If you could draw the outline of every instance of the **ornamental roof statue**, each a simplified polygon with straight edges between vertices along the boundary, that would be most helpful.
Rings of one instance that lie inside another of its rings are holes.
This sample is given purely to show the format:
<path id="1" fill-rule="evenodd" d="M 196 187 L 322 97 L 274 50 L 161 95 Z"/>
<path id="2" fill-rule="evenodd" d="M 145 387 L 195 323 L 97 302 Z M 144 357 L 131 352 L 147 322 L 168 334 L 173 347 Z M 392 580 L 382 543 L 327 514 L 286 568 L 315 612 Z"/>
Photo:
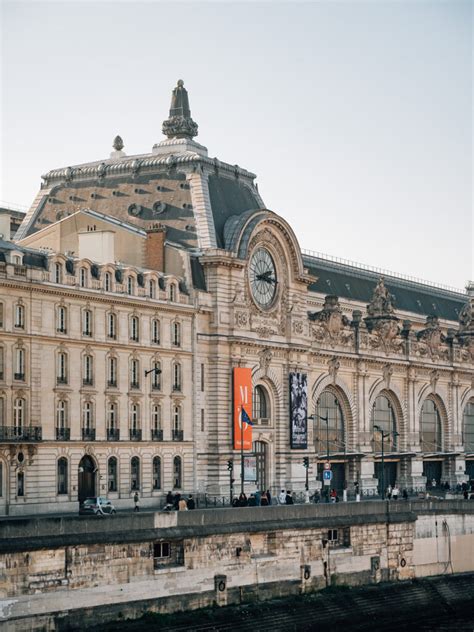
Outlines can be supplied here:
<path id="1" fill-rule="evenodd" d="M 383 317 L 392 316 L 394 313 L 394 304 L 395 298 L 388 290 L 384 284 L 384 280 L 381 276 L 374 290 L 371 302 L 367 307 L 367 312 L 370 317 Z"/>
<path id="2" fill-rule="evenodd" d="M 198 125 L 192 120 L 187 90 L 184 87 L 184 83 L 181 78 L 177 83 L 177 86 L 173 89 L 170 109 L 169 118 L 163 122 L 162 131 L 169 138 L 192 138 L 198 135 Z"/>
<path id="3" fill-rule="evenodd" d="M 460 326 L 458 335 L 462 337 L 470 336 L 474 336 L 474 282 L 469 282 L 467 288 L 468 300 L 459 314 L 459 322 Z"/>

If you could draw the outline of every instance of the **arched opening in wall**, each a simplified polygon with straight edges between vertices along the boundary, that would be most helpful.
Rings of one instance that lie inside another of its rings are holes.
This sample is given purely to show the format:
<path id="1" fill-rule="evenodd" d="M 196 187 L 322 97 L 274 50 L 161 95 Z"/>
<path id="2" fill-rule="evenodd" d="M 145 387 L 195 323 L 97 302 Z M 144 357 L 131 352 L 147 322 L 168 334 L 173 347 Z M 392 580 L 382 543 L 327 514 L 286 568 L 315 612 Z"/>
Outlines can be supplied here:
<path id="1" fill-rule="evenodd" d="M 86 498 L 96 496 L 96 475 L 97 469 L 94 461 L 90 455 L 84 455 L 79 463 L 78 476 L 78 501 L 82 504 Z"/>
<path id="2" fill-rule="evenodd" d="M 332 389 L 325 389 L 317 400 L 314 418 L 314 429 L 313 434 L 315 450 L 318 455 L 318 479 L 322 481 L 323 493 L 328 494 L 330 489 L 335 489 L 340 496 L 346 486 L 347 476 L 347 457 L 345 433 L 345 419 L 343 409 L 338 393 Z M 329 481 L 324 474 L 324 465 L 323 460 L 331 463 L 331 478 Z"/>
<path id="3" fill-rule="evenodd" d="M 441 482 L 443 466 L 443 458 L 441 454 L 442 446 L 442 428 L 440 411 L 434 399 L 429 398 L 424 401 L 421 412 L 420 425 L 420 446 L 423 453 L 423 474 L 426 478 L 426 485 L 428 489 L 438 487 Z"/>
<path id="4" fill-rule="evenodd" d="M 265 387 L 261 385 L 258 385 L 254 388 L 252 401 L 253 407 L 252 415 L 254 424 L 264 426 L 270 426 L 271 410 L 269 395 Z"/>
<path id="5" fill-rule="evenodd" d="M 267 444 L 262 441 L 255 441 L 253 444 L 253 449 L 255 460 L 256 482 L 256 489 L 263 491 L 268 488 L 268 477 L 267 468 L 268 464 L 267 453 Z"/>
<path id="6" fill-rule="evenodd" d="M 374 475 L 378 482 L 378 492 L 382 494 L 382 487 L 394 486 L 397 480 L 399 465 L 399 458 L 397 454 L 398 442 L 397 422 L 393 405 L 389 398 L 384 394 L 380 394 L 376 399 L 372 408 L 372 422 L 374 462 Z"/>
<path id="7" fill-rule="evenodd" d="M 474 480 L 474 399 L 471 399 L 466 405 L 463 412 L 463 442 L 466 455 L 466 467 L 465 472 L 470 481 Z"/>

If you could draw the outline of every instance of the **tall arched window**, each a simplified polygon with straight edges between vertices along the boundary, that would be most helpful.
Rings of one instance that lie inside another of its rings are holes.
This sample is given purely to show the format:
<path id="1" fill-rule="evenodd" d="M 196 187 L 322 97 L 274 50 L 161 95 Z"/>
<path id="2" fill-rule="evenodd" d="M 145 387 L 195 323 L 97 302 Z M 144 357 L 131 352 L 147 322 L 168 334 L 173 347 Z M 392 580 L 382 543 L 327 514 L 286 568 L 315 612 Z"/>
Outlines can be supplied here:
<path id="1" fill-rule="evenodd" d="M 268 419 L 270 416 L 270 409 L 268 395 L 265 388 L 261 385 L 257 385 L 254 390 L 253 397 L 253 419 Z"/>
<path id="2" fill-rule="evenodd" d="M 112 312 L 107 314 L 107 337 L 114 340 L 117 338 L 117 317 L 115 313 Z"/>
<path id="3" fill-rule="evenodd" d="M 181 365 L 177 362 L 176 361 L 173 365 L 173 391 L 181 391 Z"/>
<path id="4" fill-rule="evenodd" d="M 316 409 L 316 418 L 314 421 L 314 439 L 316 448 L 319 454 L 323 454 L 343 451 L 345 444 L 345 422 L 343 412 L 338 398 L 332 390 L 325 390 L 318 399 Z"/>
<path id="5" fill-rule="evenodd" d="M 149 280 L 149 297 L 153 299 L 156 298 L 156 282 L 154 279 L 150 279 L 152 280 Z"/>
<path id="6" fill-rule="evenodd" d="M 117 482 L 118 462 L 116 457 L 110 457 L 108 461 L 108 492 L 116 492 L 118 487 Z"/>
<path id="7" fill-rule="evenodd" d="M 421 413 L 420 428 L 420 444 L 422 452 L 438 452 L 442 450 L 442 440 L 441 419 L 438 408 L 434 400 L 430 399 L 426 399 L 423 404 Z"/>
<path id="8" fill-rule="evenodd" d="M 60 284 L 62 281 L 62 265 L 59 263 L 55 263 L 54 266 L 54 282 Z"/>
<path id="9" fill-rule="evenodd" d="M 117 358 L 114 356 L 108 356 L 107 361 L 107 387 L 117 387 Z"/>
<path id="10" fill-rule="evenodd" d="M 176 300 L 176 289 L 174 283 L 171 283 L 169 287 L 169 299 L 172 303 L 173 302 Z"/>
<path id="11" fill-rule="evenodd" d="M 15 352 L 15 363 L 14 378 L 15 380 L 24 381 L 25 379 L 25 350 L 21 347 L 16 347 Z"/>
<path id="12" fill-rule="evenodd" d="M 131 491 L 138 491 L 140 488 L 140 460 L 137 456 L 133 456 L 131 460 Z"/>
<path id="13" fill-rule="evenodd" d="M 467 404 L 464 409 L 463 416 L 463 424 L 464 444 L 464 448 L 465 452 L 474 452 L 474 400 L 470 400 Z"/>
<path id="14" fill-rule="evenodd" d="M 151 342 L 154 344 L 160 344 L 160 321 L 157 319 L 153 319 L 151 322 Z"/>
<path id="15" fill-rule="evenodd" d="M 16 328 L 23 329 L 25 328 L 25 310 L 24 306 L 20 303 L 16 303 L 14 307 L 14 325 Z"/>
<path id="16" fill-rule="evenodd" d="M 57 494 L 68 494 L 68 460 L 64 457 L 58 458 L 57 467 L 57 475 L 58 487 Z"/>
<path id="17" fill-rule="evenodd" d="M 130 387 L 136 389 L 140 388 L 139 379 L 140 371 L 139 360 L 137 359 L 132 359 L 130 362 Z"/>
<path id="18" fill-rule="evenodd" d="M 58 440 L 65 440 L 69 439 L 68 416 L 68 402 L 65 400 L 59 400 L 57 404 L 56 415 L 56 436 Z"/>
<path id="19" fill-rule="evenodd" d="M 92 311 L 89 309 L 84 309 L 82 313 L 83 332 L 83 336 L 87 336 L 88 337 L 92 336 Z"/>
<path id="20" fill-rule="evenodd" d="M 173 407 L 172 431 L 172 436 L 173 440 L 178 441 L 183 441 L 183 433 L 181 415 L 181 408 L 178 404 Z"/>
<path id="21" fill-rule="evenodd" d="M 58 306 L 56 314 L 56 328 L 58 333 L 67 333 L 67 308 L 64 306 Z"/>
<path id="22" fill-rule="evenodd" d="M 89 386 L 93 384 L 93 356 L 88 354 L 83 355 L 83 386 Z"/>
<path id="23" fill-rule="evenodd" d="M 5 354 L 4 347 L 0 345 L 0 380 L 3 380 L 5 376 Z"/>
<path id="24" fill-rule="evenodd" d="M 172 344 L 177 347 L 181 346 L 181 327 L 179 322 L 174 322 L 172 325 Z"/>
<path id="25" fill-rule="evenodd" d="M 153 458 L 152 468 L 153 486 L 153 490 L 157 490 L 161 489 L 161 459 L 158 455 Z"/>
<path id="26" fill-rule="evenodd" d="M 173 460 L 173 487 L 176 489 L 182 489 L 182 460 L 180 456 L 175 456 Z"/>
<path id="27" fill-rule="evenodd" d="M 68 357 L 66 352 L 60 351 L 57 355 L 57 384 L 59 385 L 63 384 L 67 384 L 68 380 Z"/>
<path id="28" fill-rule="evenodd" d="M 83 435 L 84 438 L 91 438 L 92 433 L 93 429 L 93 404 L 89 401 L 85 401 L 83 404 L 82 427 Z"/>
<path id="29" fill-rule="evenodd" d="M 15 430 L 16 433 L 21 433 L 23 429 L 26 424 L 26 403 L 25 399 L 21 398 L 17 398 L 14 400 L 13 411 L 13 418 Z"/>
<path id="30" fill-rule="evenodd" d="M 382 448 L 382 436 L 380 431 L 374 428 L 376 426 L 382 431 L 384 435 L 389 435 L 384 438 L 384 451 L 397 451 L 396 420 L 392 404 L 386 395 L 379 395 L 375 401 L 372 410 L 372 420 L 373 438 L 374 452 L 381 452 Z"/>
<path id="31" fill-rule="evenodd" d="M 106 272 L 104 275 L 104 289 L 106 292 L 110 292 L 112 288 L 112 276 L 110 272 Z"/>
<path id="32" fill-rule="evenodd" d="M 128 276 L 127 279 L 127 292 L 129 295 L 133 295 L 134 291 L 134 279 L 132 276 Z"/>
<path id="33" fill-rule="evenodd" d="M 161 363 L 158 361 L 153 361 L 151 365 L 151 369 L 153 370 L 152 377 L 152 389 L 155 390 L 161 390 Z"/>
<path id="34" fill-rule="evenodd" d="M 83 267 L 81 267 L 79 273 L 79 282 L 81 287 L 86 287 L 88 278 L 87 269 Z"/>
<path id="35" fill-rule="evenodd" d="M 136 316 L 132 316 L 130 319 L 130 340 L 136 342 L 140 341 L 139 340 L 139 318 Z"/>
<path id="36" fill-rule="evenodd" d="M 130 405 L 130 438 L 133 440 L 141 440 L 140 417 L 140 406 L 137 402 Z"/>
<path id="37" fill-rule="evenodd" d="M 106 418 L 107 428 L 107 438 L 110 440 L 119 440 L 118 417 L 118 406 L 116 402 L 110 401 L 107 404 Z"/>

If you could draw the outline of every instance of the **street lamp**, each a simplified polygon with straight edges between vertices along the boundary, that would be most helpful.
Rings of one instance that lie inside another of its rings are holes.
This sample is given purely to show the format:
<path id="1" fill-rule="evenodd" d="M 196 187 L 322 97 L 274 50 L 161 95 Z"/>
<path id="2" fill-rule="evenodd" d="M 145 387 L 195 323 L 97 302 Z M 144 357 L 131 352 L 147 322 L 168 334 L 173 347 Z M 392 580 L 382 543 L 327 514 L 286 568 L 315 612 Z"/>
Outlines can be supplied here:
<path id="1" fill-rule="evenodd" d="M 382 500 L 385 500 L 385 491 L 384 470 L 384 440 L 391 435 L 395 437 L 399 436 L 399 433 L 395 431 L 391 432 L 384 432 L 382 428 L 377 425 L 372 426 L 376 431 L 380 432 L 382 441 L 381 446 L 381 459 L 382 465 L 381 478 Z"/>
<path id="2" fill-rule="evenodd" d="M 149 370 L 145 370 L 145 377 L 147 377 L 150 373 L 154 373 L 157 375 L 162 373 L 162 370 L 157 367 L 155 367 Z"/>

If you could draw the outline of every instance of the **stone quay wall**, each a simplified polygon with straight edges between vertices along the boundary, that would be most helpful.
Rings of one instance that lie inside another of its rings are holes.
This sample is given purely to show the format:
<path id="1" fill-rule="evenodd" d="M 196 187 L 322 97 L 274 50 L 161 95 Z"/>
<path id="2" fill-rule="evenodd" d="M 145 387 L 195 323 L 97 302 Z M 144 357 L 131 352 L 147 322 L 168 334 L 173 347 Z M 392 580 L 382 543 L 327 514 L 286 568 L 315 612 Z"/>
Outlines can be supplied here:
<path id="1" fill-rule="evenodd" d="M 61 630 L 74 628 L 80 610 L 82 627 L 122 617 L 136 617 L 147 611 L 171 612 L 213 605 L 223 605 L 317 590 L 327 586 L 374 584 L 383 581 L 401 581 L 423 576 L 474 571 L 474 503 L 467 501 L 391 502 L 382 503 L 369 502 L 329 505 L 311 505 L 132 514 L 98 518 L 68 517 L 40 519 L 11 519 L 0 521 L 0 630 Z"/>

